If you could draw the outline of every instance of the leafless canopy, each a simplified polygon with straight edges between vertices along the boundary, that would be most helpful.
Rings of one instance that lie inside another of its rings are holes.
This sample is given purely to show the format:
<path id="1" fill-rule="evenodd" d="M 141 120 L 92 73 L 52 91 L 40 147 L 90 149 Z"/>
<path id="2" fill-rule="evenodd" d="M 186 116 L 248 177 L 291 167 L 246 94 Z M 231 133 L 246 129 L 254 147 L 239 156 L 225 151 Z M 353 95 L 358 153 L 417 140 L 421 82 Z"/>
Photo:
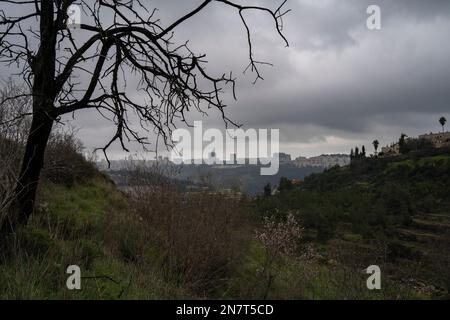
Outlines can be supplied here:
<path id="1" fill-rule="evenodd" d="M 289 10 L 283 9 L 287 0 L 282 1 L 273 9 L 260 6 L 240 4 L 238 0 L 203 0 L 198 7 L 166 26 L 156 18 L 156 9 L 149 10 L 149 1 L 137 0 L 22 0 L 0 0 L 0 58 L 2 62 L 21 67 L 20 72 L 32 88 L 36 69 L 41 67 L 35 64 L 38 53 L 36 48 L 46 31 L 56 50 L 52 108 L 48 115 L 57 121 L 62 115 L 89 108 L 98 110 L 102 115 L 115 123 L 116 127 L 115 133 L 102 149 L 104 153 L 113 142 L 119 141 L 123 149 L 127 151 L 126 142 L 137 141 L 145 145 L 147 141 L 128 118 L 132 114 L 137 117 L 143 130 L 152 130 L 170 144 L 170 131 L 174 129 L 176 120 L 186 122 L 185 116 L 191 109 L 203 113 L 212 107 L 219 110 L 226 124 L 234 124 L 224 113 L 225 104 L 221 98 L 224 88 L 230 87 L 235 98 L 235 79 L 231 73 L 218 76 L 207 73 L 205 55 L 192 52 L 186 44 L 176 44 L 173 37 L 177 27 L 212 4 L 223 5 L 235 10 L 240 17 L 248 38 L 249 56 L 249 70 L 255 74 L 255 81 L 262 79 L 258 67 L 266 63 L 256 60 L 253 54 L 250 28 L 244 15 L 249 11 L 259 11 L 270 16 L 279 35 L 288 46 L 287 41 L 282 33 L 283 25 L 282 18 Z M 67 27 L 68 9 L 73 4 L 77 4 L 83 14 L 83 19 L 77 30 Z M 131 76 L 138 80 L 139 100 L 126 91 L 127 81 Z M 42 14 L 49 11 L 54 14 Z M 37 22 L 41 25 L 38 31 Z"/>

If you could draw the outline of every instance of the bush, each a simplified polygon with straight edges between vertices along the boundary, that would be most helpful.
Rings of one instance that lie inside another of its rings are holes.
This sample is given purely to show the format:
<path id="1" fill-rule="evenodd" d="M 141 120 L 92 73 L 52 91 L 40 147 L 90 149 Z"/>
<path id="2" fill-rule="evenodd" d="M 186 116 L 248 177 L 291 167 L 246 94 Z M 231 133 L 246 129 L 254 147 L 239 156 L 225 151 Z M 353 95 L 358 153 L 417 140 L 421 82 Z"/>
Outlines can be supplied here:
<path id="1" fill-rule="evenodd" d="M 4 88 L 0 89 L 0 225 L 6 213 L 6 211 L 13 199 L 13 192 L 17 178 L 23 150 L 24 141 L 25 141 L 30 123 L 30 118 L 23 115 L 28 113 L 31 107 L 30 99 L 26 94 L 26 89 L 16 86 L 12 83 L 8 83 Z"/>
<path id="2" fill-rule="evenodd" d="M 58 184 L 62 184 L 66 186 L 72 186 L 77 182 L 82 183 L 86 182 L 95 175 L 97 171 L 93 163 L 86 160 L 82 154 L 83 147 L 80 141 L 77 140 L 73 131 L 65 132 L 60 131 L 53 134 L 52 135 L 49 140 L 45 156 L 45 161 L 43 173 L 43 178 L 51 182 Z"/>
<path id="3" fill-rule="evenodd" d="M 136 212 L 145 231 L 149 238 L 149 242 L 155 244 L 159 249 L 155 254 L 168 280 L 184 284 L 191 289 L 202 294 L 213 291 L 222 285 L 222 280 L 231 274 L 235 265 L 246 250 L 249 243 L 251 231 L 247 213 L 247 200 L 237 195 L 225 195 L 208 191 L 202 192 L 185 193 L 179 192 L 171 180 L 154 178 L 161 175 L 161 168 L 146 169 L 141 167 L 135 174 L 137 182 L 133 184 L 129 193 Z"/>
<path id="4" fill-rule="evenodd" d="M 278 221 L 273 217 L 265 217 L 262 228 L 256 231 L 256 238 L 261 244 L 264 250 L 264 258 L 261 265 L 257 270 L 258 275 L 263 279 L 263 299 L 267 299 L 267 298 L 275 279 L 279 273 L 275 266 L 285 256 L 293 256 L 297 251 L 298 245 L 304 234 L 304 230 L 292 214 L 288 214 L 284 221 Z"/>
<path id="5" fill-rule="evenodd" d="M 279 182 L 279 186 L 278 189 L 280 192 L 288 190 L 292 190 L 293 188 L 293 186 L 292 181 L 285 177 L 281 177 Z"/>
<path id="6" fill-rule="evenodd" d="M 0 135 L 0 226 L 6 214 L 8 207 L 13 199 L 14 193 L 14 188 L 17 177 L 18 168 L 18 164 L 20 164 L 20 154 L 17 143 L 6 138 Z"/>
<path id="7" fill-rule="evenodd" d="M 424 139 L 408 138 L 410 139 L 406 139 L 400 149 L 401 154 L 406 154 L 413 151 L 423 150 L 425 151 L 433 149 L 434 147 L 433 143 L 431 141 Z"/>

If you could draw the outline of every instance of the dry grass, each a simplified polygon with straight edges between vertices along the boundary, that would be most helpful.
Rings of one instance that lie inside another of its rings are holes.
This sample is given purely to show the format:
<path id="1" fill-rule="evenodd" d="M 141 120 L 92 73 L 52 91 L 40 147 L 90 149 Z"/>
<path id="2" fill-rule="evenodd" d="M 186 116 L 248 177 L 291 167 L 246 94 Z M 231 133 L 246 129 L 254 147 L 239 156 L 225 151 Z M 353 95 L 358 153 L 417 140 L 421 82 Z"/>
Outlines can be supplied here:
<path id="1" fill-rule="evenodd" d="M 22 147 L 25 141 L 30 119 L 25 117 L 19 116 L 28 112 L 30 107 L 30 100 L 26 97 L 21 97 L 9 100 L 10 97 L 19 96 L 24 93 L 23 89 L 11 84 L 0 90 L 0 226 L 6 217 L 7 210 L 13 199 L 13 192 L 18 176 L 18 172 L 21 161 L 22 151 Z"/>
<path id="2" fill-rule="evenodd" d="M 230 274 L 236 264 L 247 250 L 251 236 L 251 227 L 248 215 L 247 199 L 240 197 L 229 197 L 225 200 L 224 195 L 211 192 L 187 193 L 180 192 L 172 180 L 161 177 L 163 172 L 171 169 L 154 167 L 150 169 L 138 169 L 134 174 L 130 195 L 134 211 L 138 216 L 141 224 L 149 238 L 160 250 L 157 258 L 166 276 L 170 279 L 186 285 L 200 294 L 206 294 L 218 288 Z"/>

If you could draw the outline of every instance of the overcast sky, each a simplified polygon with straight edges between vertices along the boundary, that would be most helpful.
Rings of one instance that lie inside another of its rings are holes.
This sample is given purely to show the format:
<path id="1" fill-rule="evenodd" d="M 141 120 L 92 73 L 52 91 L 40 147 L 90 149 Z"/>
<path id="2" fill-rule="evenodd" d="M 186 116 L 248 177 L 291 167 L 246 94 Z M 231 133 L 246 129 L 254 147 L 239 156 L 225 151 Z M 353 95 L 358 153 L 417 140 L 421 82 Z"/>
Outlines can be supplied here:
<path id="1" fill-rule="evenodd" d="M 438 118 L 443 115 L 450 119 L 450 15 L 450 0 L 289 0 L 287 6 L 293 11 L 286 16 L 284 32 L 291 45 L 287 48 L 276 33 L 269 17 L 261 13 L 248 15 L 257 59 L 273 63 L 273 67 L 266 67 L 261 70 L 265 79 L 252 86 L 253 75 L 242 74 L 248 62 L 245 31 L 236 12 L 220 4 L 213 4 L 176 30 L 176 41 L 190 40 L 190 46 L 197 53 L 206 53 L 209 61 L 208 70 L 217 75 L 231 71 L 238 77 L 237 101 L 227 98 L 229 116 L 247 128 L 280 128 L 281 150 L 296 156 L 310 156 L 325 153 L 348 152 L 353 146 L 365 144 L 367 150 L 372 150 L 371 143 L 375 138 L 385 145 L 397 139 L 401 132 L 411 135 L 439 130 Z M 75 126 L 79 128 L 78 135 L 88 148 L 102 146 L 111 134 L 113 126 L 93 112 L 76 114 Z M 172 21 L 195 7 L 199 1 L 183 0 L 144 1 L 149 3 L 149 9 L 156 6 L 163 25 L 169 25 Z M 367 8 L 371 3 L 381 6 L 382 30 L 372 32 L 366 28 Z M 223 128 L 223 124 L 215 112 L 203 120 L 207 126 Z M 261 0 L 252 2 L 275 7 L 279 0 Z M 112 155 L 120 156 L 119 147 L 114 146 Z"/>

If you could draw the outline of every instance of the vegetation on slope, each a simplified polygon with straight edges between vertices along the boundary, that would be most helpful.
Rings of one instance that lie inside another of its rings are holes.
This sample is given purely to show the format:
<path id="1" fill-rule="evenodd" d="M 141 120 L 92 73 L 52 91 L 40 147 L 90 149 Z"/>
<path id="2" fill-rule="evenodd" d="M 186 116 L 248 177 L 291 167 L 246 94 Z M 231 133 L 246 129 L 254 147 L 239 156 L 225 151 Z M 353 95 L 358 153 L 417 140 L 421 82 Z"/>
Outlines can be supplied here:
<path id="1" fill-rule="evenodd" d="M 448 295 L 448 252 L 445 241 L 447 190 L 449 154 L 430 155 L 379 161 L 375 159 L 344 168 L 334 168 L 323 174 L 312 175 L 298 188 L 294 188 L 285 180 L 280 194 L 253 199 L 216 192 L 181 193 L 170 179 L 162 179 L 158 168 L 138 168 L 130 179 L 134 179 L 133 188 L 127 193 L 120 192 L 111 181 L 79 156 L 79 150 L 70 138 L 59 140 L 57 149 L 50 148 L 43 180 L 40 186 L 38 208 L 27 226 L 8 241 L 0 257 L 0 299 L 163 299 L 186 298 L 299 299 L 366 299 L 441 298 Z M 367 275 L 362 270 L 373 264 L 379 264 L 383 271 L 382 290 L 368 290 L 366 286 Z M 82 273 L 82 289 L 70 291 L 66 288 L 67 265 L 79 265 Z M 75 153 L 62 161 L 58 158 L 61 153 L 51 151 L 68 148 L 63 154 Z"/>
<path id="2" fill-rule="evenodd" d="M 293 212 L 309 230 L 309 239 L 314 242 L 322 243 L 322 253 L 326 260 L 334 260 L 337 253 L 340 265 L 363 269 L 372 264 L 382 265 L 387 272 L 387 276 L 401 283 L 409 283 L 415 289 L 438 297 L 447 296 L 450 284 L 450 155 L 448 150 L 430 150 L 389 158 L 369 158 L 353 162 L 351 166 L 333 168 L 322 174 L 314 174 L 306 178 L 299 188 L 284 188 L 277 196 L 259 198 L 256 203 L 256 209 L 259 214 L 284 216 Z"/>

